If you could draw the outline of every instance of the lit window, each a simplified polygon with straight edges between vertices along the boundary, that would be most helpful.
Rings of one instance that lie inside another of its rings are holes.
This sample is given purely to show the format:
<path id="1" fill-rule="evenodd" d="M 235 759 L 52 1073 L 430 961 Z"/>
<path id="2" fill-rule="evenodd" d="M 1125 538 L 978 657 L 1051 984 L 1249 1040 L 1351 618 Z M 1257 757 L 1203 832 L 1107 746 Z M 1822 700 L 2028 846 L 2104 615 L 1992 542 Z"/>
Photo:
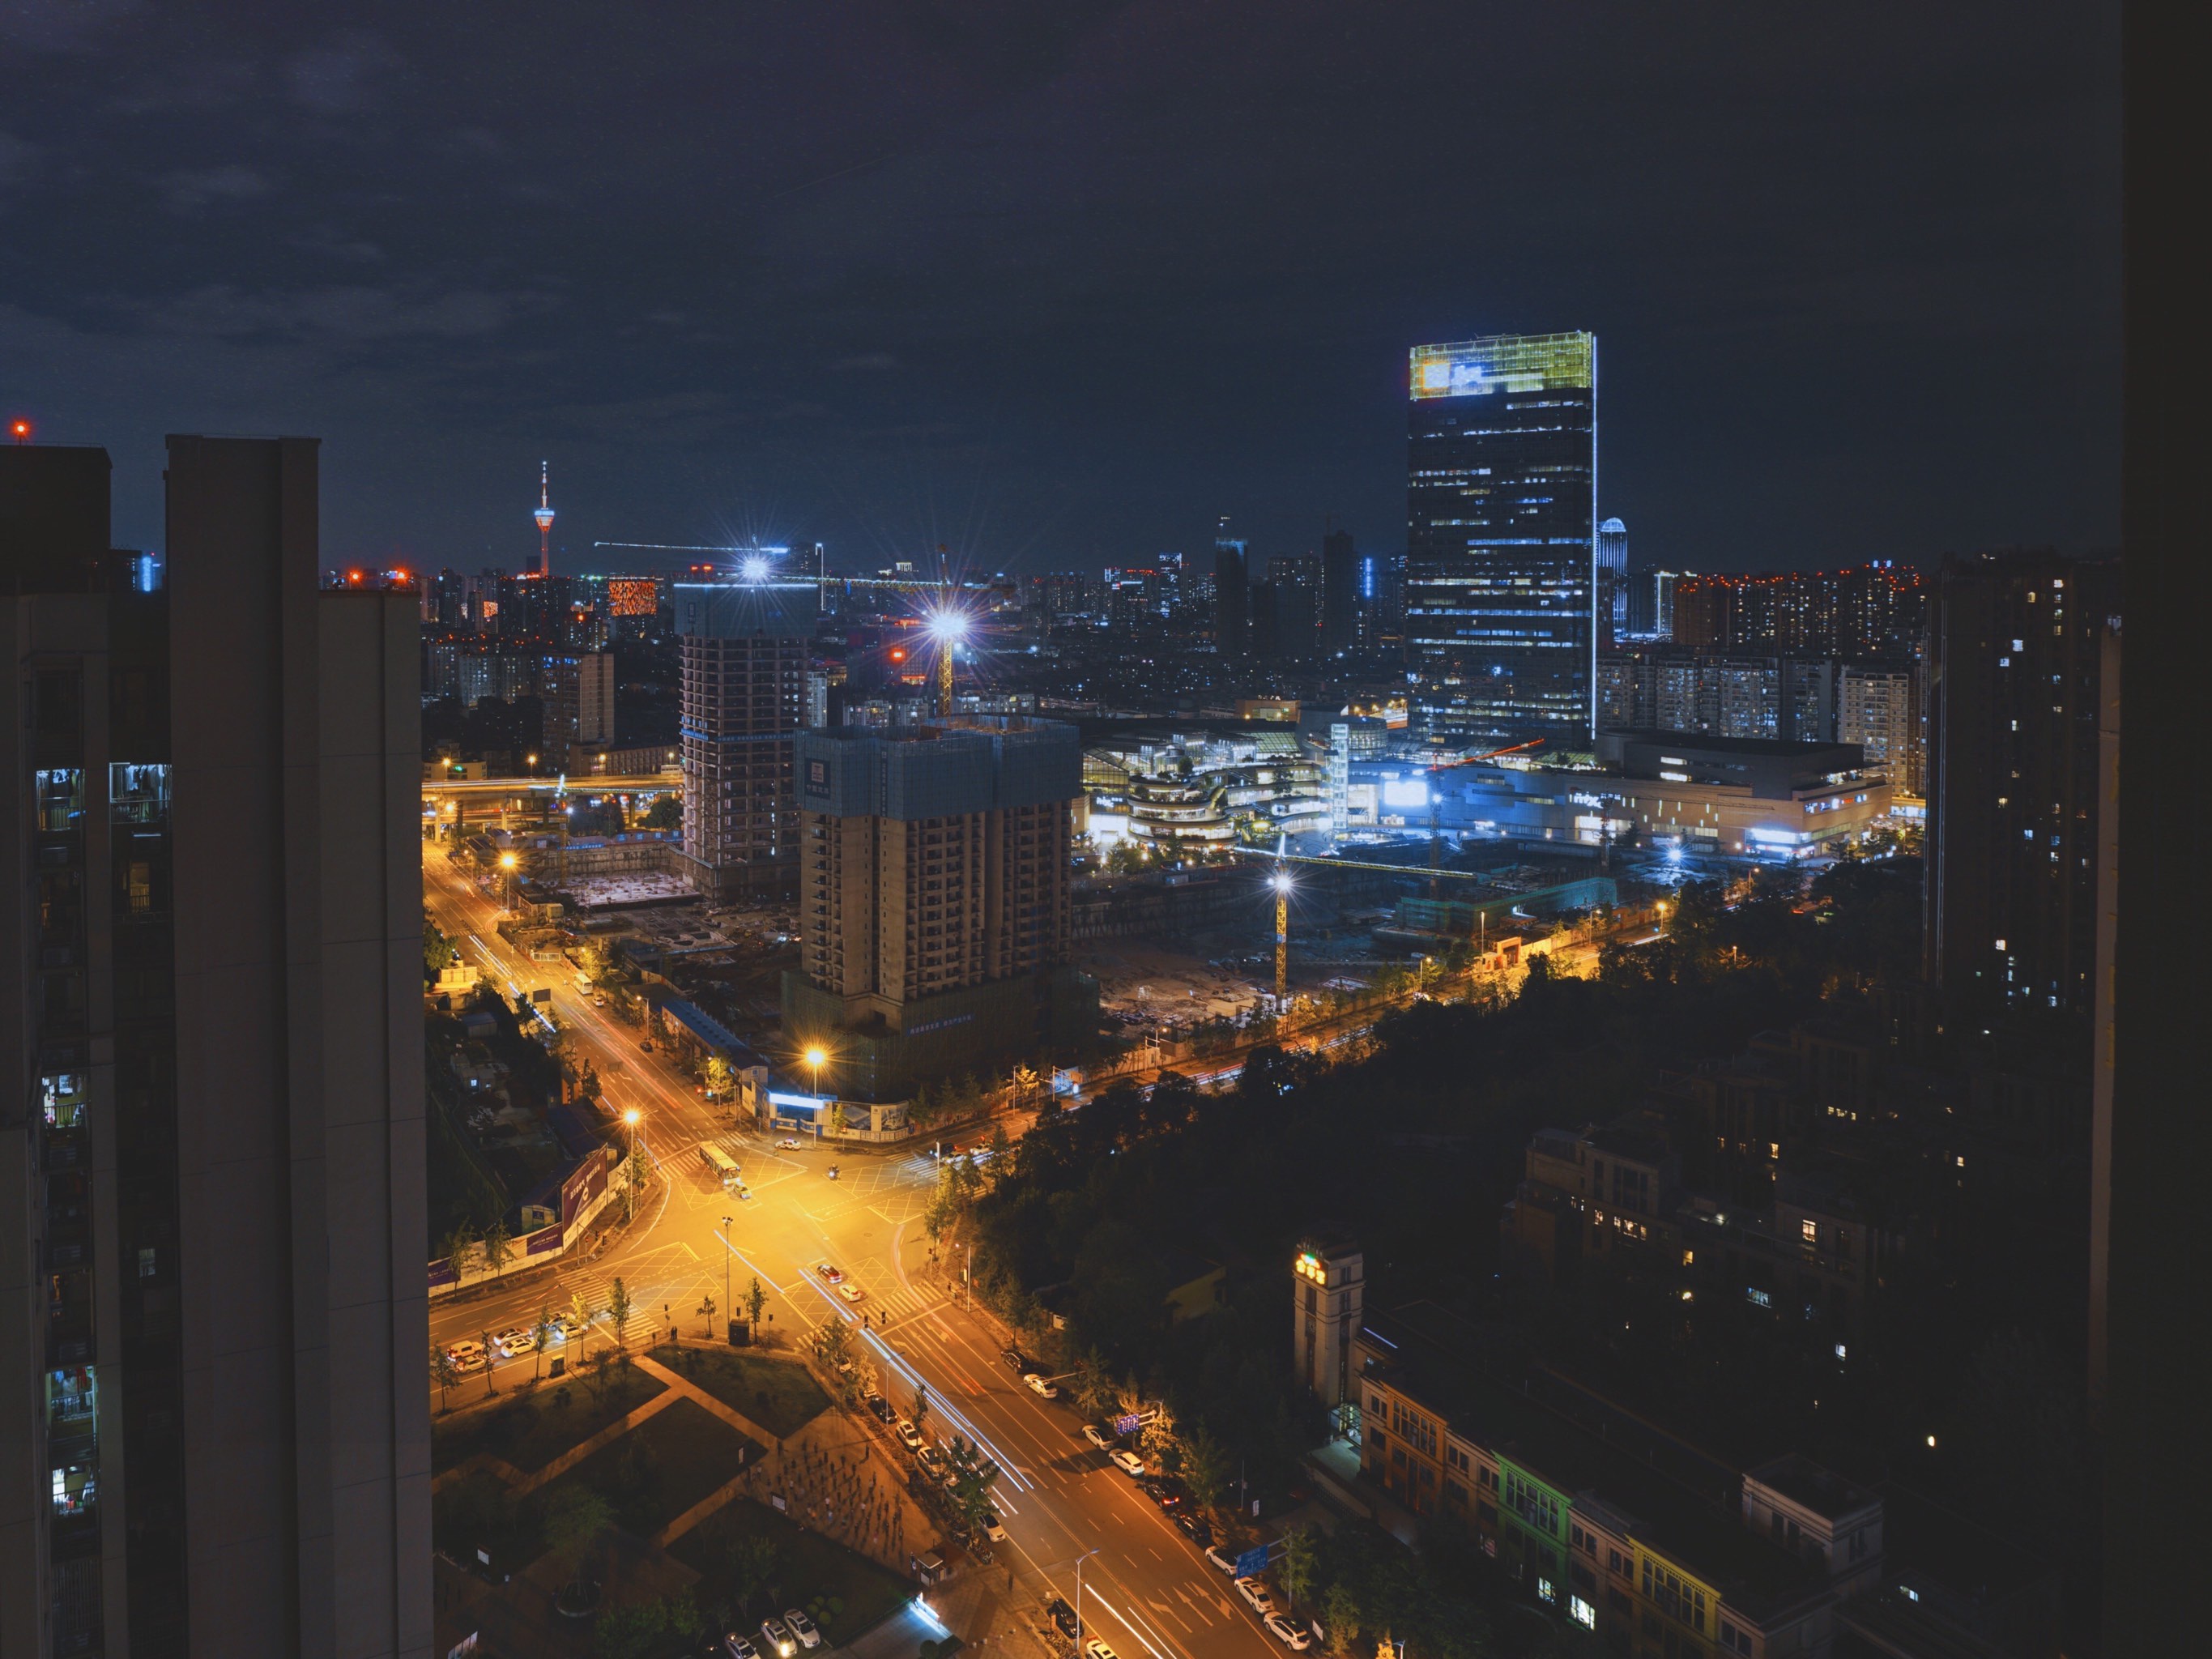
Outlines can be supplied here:
<path id="1" fill-rule="evenodd" d="M 1593 1604 L 1578 1596 L 1570 1596 L 1570 1612 L 1571 1619 L 1587 1629 L 1595 1629 L 1595 1608 Z"/>

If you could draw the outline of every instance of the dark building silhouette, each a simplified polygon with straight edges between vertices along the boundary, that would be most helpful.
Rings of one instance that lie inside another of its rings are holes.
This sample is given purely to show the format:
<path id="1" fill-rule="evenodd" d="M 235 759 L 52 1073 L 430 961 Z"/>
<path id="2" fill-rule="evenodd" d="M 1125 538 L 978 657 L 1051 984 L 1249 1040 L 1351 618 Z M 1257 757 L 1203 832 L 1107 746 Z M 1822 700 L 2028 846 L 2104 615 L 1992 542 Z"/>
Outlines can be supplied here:
<path id="1" fill-rule="evenodd" d="M 1223 519 L 1214 545 L 1214 636 L 1217 651 L 1224 657 L 1243 657 L 1251 651 L 1251 596 L 1247 542 L 1227 536 L 1227 519 Z"/>
<path id="2" fill-rule="evenodd" d="M 1923 940 L 1927 975 L 1966 1006 L 2013 1001 L 2063 1010 L 2087 1010 L 2092 995 L 2095 937 L 2100 693 L 2105 637 L 2118 604 L 2116 564 L 2065 559 L 2052 552 L 2018 552 L 1952 560 L 1936 580 L 1930 603 L 1926 659 L 1927 866 Z"/>
<path id="3" fill-rule="evenodd" d="M 1332 531 L 1324 536 L 1322 552 L 1320 643 L 1322 653 L 1332 655 L 1353 649 L 1365 643 L 1368 606 L 1363 593 L 1363 562 L 1349 531 Z"/>
<path id="4" fill-rule="evenodd" d="M 0 1393 L 9 1422 L 0 1465 L 0 1654 L 427 1654 L 431 1640 L 418 812 L 417 602 L 413 593 L 320 587 L 315 441 L 170 438 L 166 564 L 108 550 L 107 456 L 101 449 L 0 449 L 0 619 L 10 661 L 0 682 Z"/>
<path id="5" fill-rule="evenodd" d="M 1536 337 L 1508 336 L 1413 349 L 1411 363 L 1406 635 L 1409 669 L 1419 675 L 1413 712 L 1417 726 L 1447 739 L 1543 737 L 1570 744 L 1587 744 L 1595 727 L 1596 348 L 1594 336 L 1578 332 Z"/>

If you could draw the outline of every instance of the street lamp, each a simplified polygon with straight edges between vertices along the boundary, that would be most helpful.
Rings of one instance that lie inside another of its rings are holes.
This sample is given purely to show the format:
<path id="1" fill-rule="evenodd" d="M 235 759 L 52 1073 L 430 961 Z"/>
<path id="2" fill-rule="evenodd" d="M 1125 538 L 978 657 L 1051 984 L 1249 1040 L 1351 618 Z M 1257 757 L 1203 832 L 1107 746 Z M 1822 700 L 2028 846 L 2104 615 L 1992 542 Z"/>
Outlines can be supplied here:
<path id="1" fill-rule="evenodd" d="M 730 1304 L 731 1291 L 730 1259 L 734 1251 L 728 1234 L 733 1220 L 732 1217 L 726 1215 L 721 1218 L 725 1246 L 725 1271 L 726 1290 L 723 1309 L 726 1322 L 733 1326 L 733 1311 Z"/>
<path id="2" fill-rule="evenodd" d="M 811 1069 L 812 1082 L 812 1091 L 818 1100 L 820 1095 L 819 1072 L 827 1057 L 825 1050 L 820 1045 L 812 1045 L 805 1049 L 804 1058 Z"/>
<path id="3" fill-rule="evenodd" d="M 1082 1564 L 1091 1555 L 1100 1553 L 1103 1547 L 1097 1547 L 1075 1559 L 1076 1584 L 1074 1607 L 1076 1628 L 1075 1643 L 1079 1652 L 1082 1640 L 1081 1586 L 1082 1581 Z"/>
<path id="4" fill-rule="evenodd" d="M 1667 901 L 1662 900 L 1656 902 L 1656 908 L 1660 930 L 1663 934 L 1668 910 Z"/>
<path id="5" fill-rule="evenodd" d="M 635 1198 L 638 1182 L 638 1174 L 635 1164 L 638 1145 L 637 1127 L 642 1115 L 637 1109 L 632 1108 L 623 1111 L 622 1121 L 629 1130 L 629 1153 L 631 1167 L 624 1182 L 626 1221 L 634 1218 Z"/>
<path id="6" fill-rule="evenodd" d="M 505 908 L 511 912 L 514 908 L 514 873 L 518 862 L 517 855 L 510 850 L 501 854 L 500 864 L 505 876 L 506 895 Z"/>

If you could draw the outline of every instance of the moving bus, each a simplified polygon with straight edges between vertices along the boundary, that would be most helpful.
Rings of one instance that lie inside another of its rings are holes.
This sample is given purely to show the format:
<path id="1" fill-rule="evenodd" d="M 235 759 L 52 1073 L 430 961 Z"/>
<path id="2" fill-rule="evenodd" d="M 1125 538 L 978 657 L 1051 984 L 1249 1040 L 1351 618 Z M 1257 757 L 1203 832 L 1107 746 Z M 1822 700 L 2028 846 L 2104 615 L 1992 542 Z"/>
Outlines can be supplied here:
<path id="1" fill-rule="evenodd" d="M 719 1146 L 710 1142 L 702 1147 L 702 1162 L 725 1188 L 735 1183 L 740 1177 L 740 1166 Z"/>

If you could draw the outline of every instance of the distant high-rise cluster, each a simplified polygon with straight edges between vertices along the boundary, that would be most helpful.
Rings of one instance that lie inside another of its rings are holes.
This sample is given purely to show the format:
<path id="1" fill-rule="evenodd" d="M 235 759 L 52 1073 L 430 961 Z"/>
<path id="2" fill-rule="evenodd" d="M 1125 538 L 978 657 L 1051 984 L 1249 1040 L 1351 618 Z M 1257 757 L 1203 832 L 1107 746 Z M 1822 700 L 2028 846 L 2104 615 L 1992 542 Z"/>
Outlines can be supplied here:
<path id="1" fill-rule="evenodd" d="M 1573 747 L 1588 744 L 1595 725 L 1596 340 L 1582 333 L 1500 337 L 1412 349 L 1405 641 L 1408 670 L 1419 677 L 1414 720 L 1429 735 L 1448 740 L 1543 738 Z"/>
<path id="2" fill-rule="evenodd" d="M 1918 572 L 1880 561 L 1836 570 L 1742 575 L 1711 574 L 1683 575 L 1675 583 L 1669 639 L 1678 644 L 1709 649 L 1802 653 L 1850 659 L 1893 654 L 1915 650 L 1925 629 L 1928 583 Z"/>

